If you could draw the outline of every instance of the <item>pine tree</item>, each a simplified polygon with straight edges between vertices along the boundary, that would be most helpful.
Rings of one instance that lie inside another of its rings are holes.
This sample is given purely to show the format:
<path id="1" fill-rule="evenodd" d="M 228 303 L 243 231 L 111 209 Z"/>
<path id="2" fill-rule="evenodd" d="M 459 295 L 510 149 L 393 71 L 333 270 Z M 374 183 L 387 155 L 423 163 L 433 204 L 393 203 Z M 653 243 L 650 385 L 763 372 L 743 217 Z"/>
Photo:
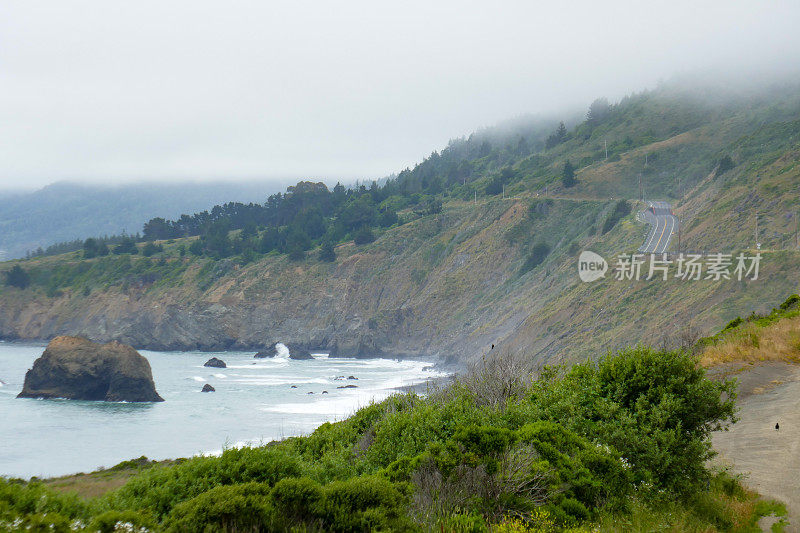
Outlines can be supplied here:
<path id="1" fill-rule="evenodd" d="M 5 273 L 6 279 L 6 285 L 7 285 L 23 289 L 27 288 L 30 284 L 30 278 L 28 273 L 23 268 L 18 265 L 16 265 Z"/>
<path id="2" fill-rule="evenodd" d="M 336 254 L 333 246 L 331 242 L 326 242 L 322 244 L 319 254 L 319 260 L 323 262 L 334 262 L 336 259 Z"/>
<path id="3" fill-rule="evenodd" d="M 575 177 L 574 168 L 568 159 L 564 165 L 562 177 L 562 182 L 565 188 L 573 187 L 576 183 Z"/>

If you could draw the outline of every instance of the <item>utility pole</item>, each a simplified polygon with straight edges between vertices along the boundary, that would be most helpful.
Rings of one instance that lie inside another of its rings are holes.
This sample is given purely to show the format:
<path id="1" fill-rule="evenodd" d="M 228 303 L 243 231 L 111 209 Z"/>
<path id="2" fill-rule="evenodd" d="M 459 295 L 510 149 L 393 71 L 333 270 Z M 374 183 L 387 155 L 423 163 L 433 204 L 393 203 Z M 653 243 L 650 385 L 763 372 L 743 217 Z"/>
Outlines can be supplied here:
<path id="1" fill-rule="evenodd" d="M 796 220 L 795 233 L 795 248 L 799 247 L 798 246 L 798 231 L 800 228 L 800 212 L 796 212 L 795 215 Z"/>
<path id="2" fill-rule="evenodd" d="M 605 159 L 609 158 L 608 157 L 607 142 L 607 141 L 608 140 L 604 140 L 605 154 Z"/>
<path id="3" fill-rule="evenodd" d="M 758 247 L 759 238 L 758 237 L 758 215 L 756 212 L 755 231 L 755 236 L 756 246 Z"/>
<path id="4" fill-rule="evenodd" d="M 644 166 L 647 167 L 648 165 L 648 155 L 650 155 L 646 153 L 645 156 L 645 162 Z"/>
<path id="5" fill-rule="evenodd" d="M 503 185 L 502 190 L 502 196 L 504 200 L 505 198 L 505 185 Z"/>
<path id="6" fill-rule="evenodd" d="M 643 201 L 643 196 L 642 181 L 642 177 L 641 172 L 638 177 L 639 187 L 639 197 L 640 201 Z"/>
<path id="7" fill-rule="evenodd" d="M 476 206 L 477 202 L 477 190 L 475 190 L 474 193 L 474 203 Z"/>

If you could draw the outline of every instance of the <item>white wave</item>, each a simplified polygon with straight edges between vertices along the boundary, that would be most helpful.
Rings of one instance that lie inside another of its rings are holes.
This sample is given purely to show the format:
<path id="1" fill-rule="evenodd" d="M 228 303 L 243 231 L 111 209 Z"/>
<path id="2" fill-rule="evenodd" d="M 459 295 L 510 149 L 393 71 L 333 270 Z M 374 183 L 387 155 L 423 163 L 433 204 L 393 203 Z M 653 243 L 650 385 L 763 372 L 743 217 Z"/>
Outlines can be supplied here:
<path id="1" fill-rule="evenodd" d="M 310 402 L 302 402 L 278 404 L 261 408 L 262 411 L 289 415 L 317 415 L 341 417 L 346 417 L 351 415 L 361 407 L 368 405 L 372 399 L 366 394 L 363 398 L 355 395 L 336 398 L 327 395 L 316 401 Z"/>
<path id="2" fill-rule="evenodd" d="M 192 379 L 195 381 L 199 382 L 203 382 L 207 381 L 206 379 L 200 376 L 192 376 L 191 380 Z"/>
<path id="3" fill-rule="evenodd" d="M 284 385 L 320 384 L 325 385 L 331 383 L 330 380 L 323 378 L 308 378 L 292 376 L 253 375 L 248 376 L 238 376 L 230 381 L 245 384 L 273 386 Z"/>
<path id="4" fill-rule="evenodd" d="M 212 376 L 220 379 L 224 379 L 227 378 L 227 375 L 220 373 L 214 373 L 216 374 L 212 374 Z"/>
<path id="5" fill-rule="evenodd" d="M 288 360 L 289 358 L 290 352 L 288 348 L 285 344 L 279 342 L 275 344 L 276 352 L 275 359 L 281 360 L 279 359 Z"/>

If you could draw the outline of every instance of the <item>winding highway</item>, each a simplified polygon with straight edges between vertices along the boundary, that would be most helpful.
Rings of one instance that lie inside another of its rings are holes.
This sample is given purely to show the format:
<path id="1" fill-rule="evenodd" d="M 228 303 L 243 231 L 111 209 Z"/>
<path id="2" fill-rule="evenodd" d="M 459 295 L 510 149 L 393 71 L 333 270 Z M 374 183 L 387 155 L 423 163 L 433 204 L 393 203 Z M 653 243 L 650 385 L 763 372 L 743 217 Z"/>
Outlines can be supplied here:
<path id="1" fill-rule="evenodd" d="M 672 238 L 677 232 L 679 223 L 677 217 L 673 214 L 671 206 L 669 203 L 661 201 L 648 202 L 648 208 L 638 214 L 641 218 L 651 226 L 643 246 L 639 248 L 639 253 L 661 254 L 666 252 L 669 247 Z"/>

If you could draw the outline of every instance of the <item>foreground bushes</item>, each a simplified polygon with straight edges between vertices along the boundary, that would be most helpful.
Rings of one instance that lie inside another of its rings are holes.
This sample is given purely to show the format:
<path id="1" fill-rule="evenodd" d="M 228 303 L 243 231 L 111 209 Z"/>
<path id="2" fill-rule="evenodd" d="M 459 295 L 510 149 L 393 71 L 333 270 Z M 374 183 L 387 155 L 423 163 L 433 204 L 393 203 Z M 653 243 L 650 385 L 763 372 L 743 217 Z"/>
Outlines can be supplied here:
<path id="1" fill-rule="evenodd" d="M 422 530 L 483 531 L 492 524 L 495 531 L 551 531 L 612 522 L 654 502 L 671 509 L 666 516 L 678 516 L 673 508 L 718 509 L 690 514 L 704 528 L 732 529 L 736 521 L 726 517 L 721 498 L 751 498 L 720 489 L 704 466 L 711 453 L 709 433 L 734 421 L 733 384 L 709 381 L 691 356 L 682 352 L 660 352 L 641 347 L 567 369 L 548 369 L 537 378 L 519 361 L 509 357 L 485 361 L 448 387 L 422 397 L 412 394 L 398 395 L 361 410 L 343 422 L 322 425 L 312 435 L 262 447 L 227 450 L 219 457 L 196 457 L 168 467 L 152 466 L 132 478 L 124 487 L 90 503 L 51 494 L 38 485 L 0 482 L 0 519 L 7 521 L 40 519 L 43 512 L 56 513 L 64 526 L 77 530 L 86 525 L 105 531 L 126 523 L 128 528 L 174 531 L 385 531 Z"/>

